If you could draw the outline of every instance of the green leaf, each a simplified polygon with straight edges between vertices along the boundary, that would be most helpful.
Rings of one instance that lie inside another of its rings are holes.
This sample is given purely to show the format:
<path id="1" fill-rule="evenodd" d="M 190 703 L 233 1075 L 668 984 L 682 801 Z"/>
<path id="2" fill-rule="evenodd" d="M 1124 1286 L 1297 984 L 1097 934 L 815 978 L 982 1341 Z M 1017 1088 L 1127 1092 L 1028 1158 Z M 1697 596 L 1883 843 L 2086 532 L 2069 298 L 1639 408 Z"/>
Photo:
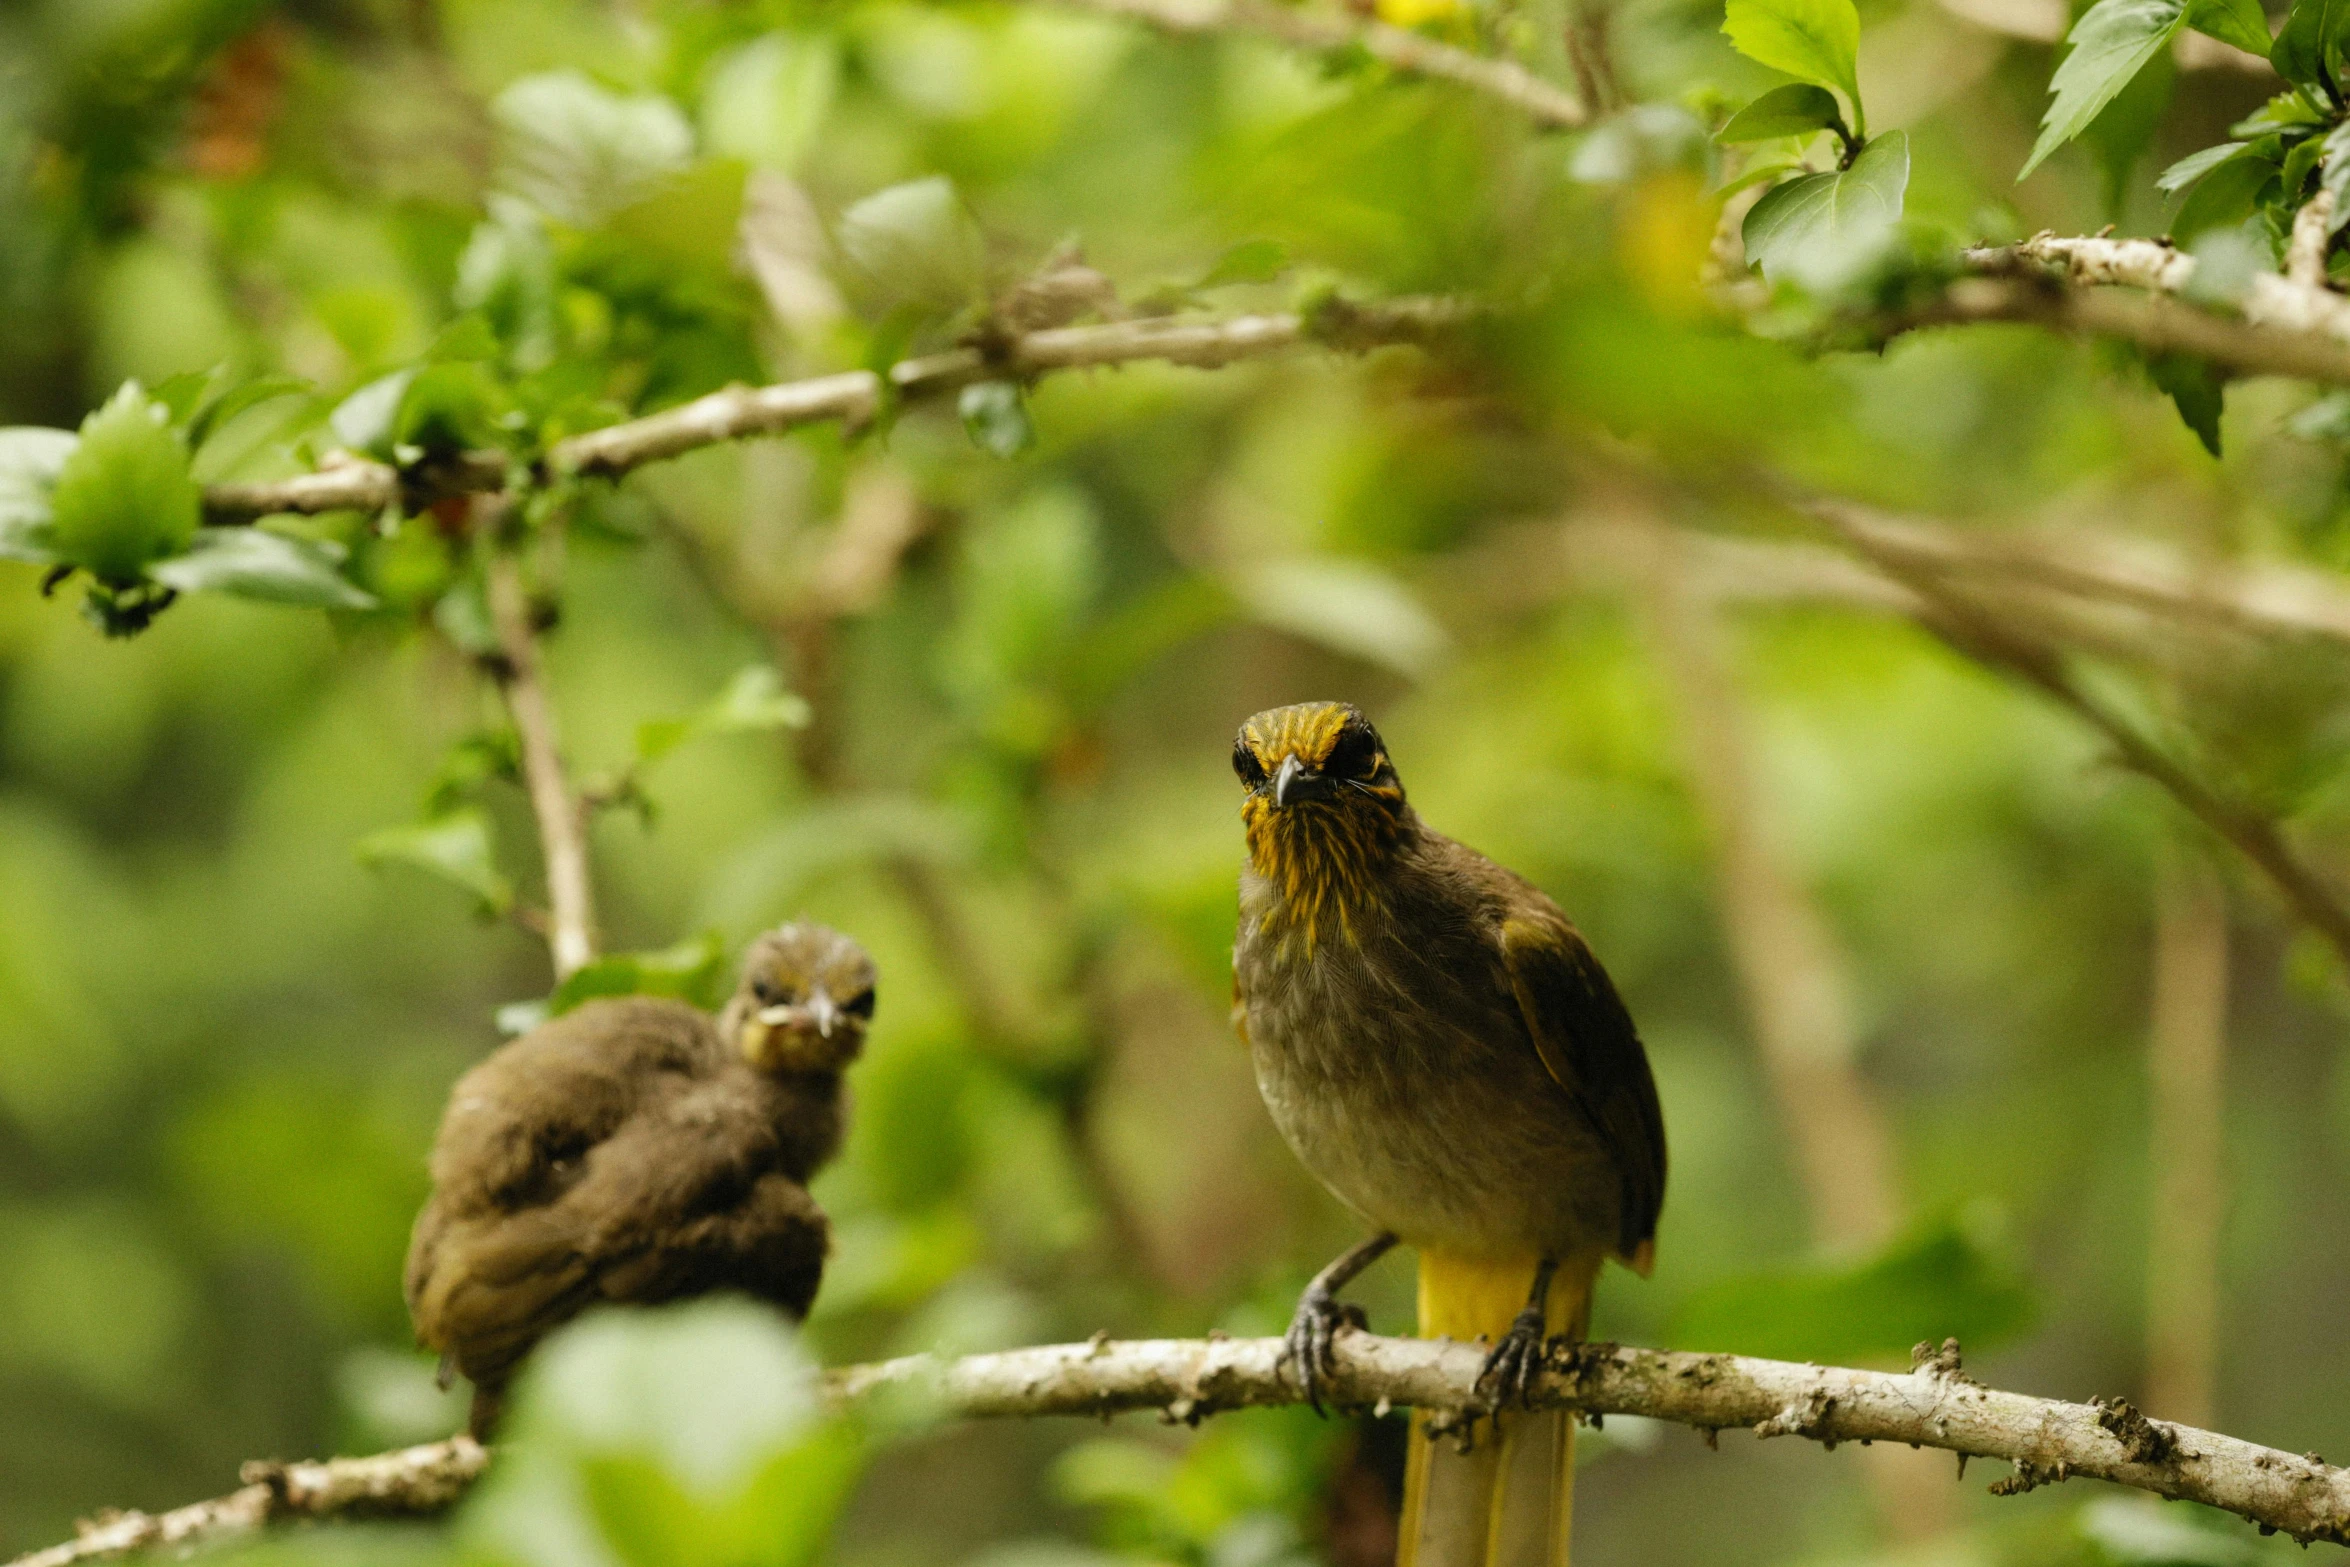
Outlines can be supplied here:
<path id="1" fill-rule="evenodd" d="M 2179 73 L 2172 52 L 2164 51 L 2138 73 L 2090 123 L 2080 138 L 2095 160 L 2101 174 L 2104 212 L 2116 218 L 2125 212 L 2131 187 L 2130 176 L 2140 158 L 2149 150 L 2174 93 Z"/>
<path id="2" fill-rule="evenodd" d="M 217 391 L 198 406 L 186 423 L 186 439 L 191 449 L 199 449 L 215 434 L 240 415 L 265 403 L 282 398 L 311 395 L 315 388 L 304 378 L 286 375 L 261 376 L 234 388 Z"/>
<path id="3" fill-rule="evenodd" d="M 770 665 L 752 665 L 738 672 L 711 703 L 691 714 L 676 718 L 649 720 L 638 726 L 635 752 L 640 765 L 655 762 L 688 741 L 709 736 L 804 727 L 813 715 L 805 699 L 785 689 L 779 676 Z"/>
<path id="4" fill-rule="evenodd" d="M 2334 196 L 2334 208 L 2329 220 L 2329 233 L 2338 233 L 2350 220 L 2350 123 L 2328 132 L 2320 142 L 2320 186 Z"/>
<path id="5" fill-rule="evenodd" d="M 2299 90 L 2288 90 L 2272 96 L 2262 107 L 2230 127 L 2230 134 L 2235 137 L 2249 139 L 2273 132 L 2298 127 L 2318 127 L 2326 123 L 2328 117 L 2318 111 Z"/>
<path id="6" fill-rule="evenodd" d="M 1424 675 L 1449 649 L 1447 633 L 1403 583 L 1367 562 L 1326 557 L 1264 562 L 1238 574 L 1230 585 L 1256 621 L 1334 650 L 1410 676 Z"/>
<path id="7" fill-rule="evenodd" d="M 1278 240 L 1258 239 L 1238 243 L 1227 249 L 1209 269 L 1191 286 L 1197 291 L 1238 284 L 1271 282 L 1289 267 L 1289 252 Z"/>
<path id="8" fill-rule="evenodd" d="M 574 227 L 593 227 L 618 210 L 641 200 L 693 159 L 694 131 L 679 108 L 663 97 L 614 93 L 572 70 L 518 79 L 499 94 L 492 108 L 501 133 L 503 155 L 497 181 L 501 188 L 547 218 Z"/>
<path id="9" fill-rule="evenodd" d="M 392 428 L 393 449 L 414 448 L 424 452 L 449 453 L 497 445 L 504 431 L 504 421 L 512 406 L 511 396 L 488 366 L 473 360 L 460 358 L 421 366 L 403 392 Z"/>
<path id="10" fill-rule="evenodd" d="M 2326 139 L 2310 135 L 2293 143 L 2282 162 L 2279 177 L 2279 195 L 2286 202 L 2297 206 L 2312 171 L 2316 169 L 2325 152 Z"/>
<path id="11" fill-rule="evenodd" d="M 728 983 L 727 951 L 722 936 L 713 930 L 667 949 L 604 955 L 566 977 L 546 1001 L 546 1016 L 559 1016 L 593 998 L 644 994 L 677 998 L 712 1011 L 724 1001 Z"/>
<path id="12" fill-rule="evenodd" d="M 1022 390 L 1014 381 L 992 380 L 973 383 L 963 388 L 958 399 L 958 413 L 973 444 L 996 457 L 1010 460 L 1034 446 L 1035 434 Z"/>
<path id="13" fill-rule="evenodd" d="M 216 592 L 249 599 L 305 607 L 364 611 L 376 607 L 375 599 L 340 575 L 338 558 L 320 545 L 251 527 L 200 529 L 184 553 L 149 565 L 147 576 L 182 592 Z"/>
<path id="14" fill-rule="evenodd" d="M 984 258 L 981 235 L 950 180 L 941 175 L 888 187 L 855 203 L 840 219 L 837 237 L 841 252 L 885 308 L 912 303 L 938 310 L 952 310 L 975 301 L 983 294 Z"/>
<path id="15" fill-rule="evenodd" d="M 2274 69 L 2290 83 L 2322 93 L 2329 102 L 2340 104 L 2343 49 L 2350 36 L 2350 0 L 2298 0 L 2291 8 L 2268 54 Z"/>
<path id="16" fill-rule="evenodd" d="M 1702 122 L 1686 108 L 1670 104 L 1643 104 L 1626 109 L 1592 128 L 1577 145 L 1568 169 L 1572 178 L 1590 184 L 1624 184 L 1664 169 L 1691 169 L 1711 178 L 1711 141 Z"/>
<path id="17" fill-rule="evenodd" d="M 1825 1364 L 1902 1363 L 1913 1344 L 1956 1336 L 1971 1349 L 2008 1340 L 2030 1322 L 2035 1305 L 2028 1285 L 1980 1232 L 1987 1225 L 1948 1216 L 1917 1227 L 1872 1258 L 1850 1265 L 1780 1270 L 1725 1281 L 1699 1291 L 1682 1310 L 1672 1340 L 1703 1349 Z"/>
<path id="18" fill-rule="evenodd" d="M 74 432 L 37 427 L 0 427 L 0 557 L 45 565 L 57 561 L 53 537 L 51 495 L 60 472 L 79 443 Z"/>
<path id="19" fill-rule="evenodd" d="M 2027 178 L 2050 153 L 2079 134 L 2171 40 L 2185 21 L 2185 0 L 2099 0 L 2074 25 L 2068 37 L 2070 49 L 2051 79 L 2052 100 L 2042 120 L 2042 130 L 2017 180 Z"/>
<path id="20" fill-rule="evenodd" d="M 347 450 L 389 459 L 402 402 L 419 370 L 411 366 L 366 383 L 344 399 L 328 416 L 328 425 L 336 440 Z"/>
<path id="21" fill-rule="evenodd" d="M 792 173 L 810 150 L 835 97 L 840 69 L 839 44 L 825 34 L 778 31 L 765 35 L 716 61 L 700 94 L 700 120 L 706 150 L 762 168 Z"/>
<path id="22" fill-rule="evenodd" d="M 2273 47 L 2264 12 L 2257 0 L 2189 0 L 2185 19 L 2189 27 L 2253 55 L 2265 58 Z"/>
<path id="23" fill-rule="evenodd" d="M 425 809 L 428 817 L 451 813 L 472 798 L 484 784 L 496 778 L 519 783 L 521 776 L 519 738 L 511 727 L 499 727 L 470 733 L 453 743 L 443 757 L 426 797 Z"/>
<path id="24" fill-rule="evenodd" d="M 2172 399 L 2184 421 L 2215 459 L 2221 455 L 2220 424 L 2224 398 L 2225 379 L 2209 360 L 2192 354 L 2166 353 L 2148 356 L 2147 367 L 2156 387 Z"/>
<path id="25" fill-rule="evenodd" d="M 361 863 L 374 867 L 402 865 L 417 869 L 471 893 L 485 914 L 501 915 L 514 905 L 512 885 L 495 867 L 492 829 L 487 815 L 478 809 L 468 808 L 419 823 L 384 829 L 364 837 L 355 847 Z"/>
<path id="26" fill-rule="evenodd" d="M 2234 227 L 2252 213 L 2263 191 L 2275 181 L 2278 171 L 2277 163 L 2256 145 L 2214 167 L 2196 184 L 2170 226 L 2171 239 L 2182 248 L 2190 247 L 2198 237 L 2209 231 Z"/>
<path id="27" fill-rule="evenodd" d="M 2247 148 L 2249 143 L 2229 142 L 2191 154 L 2165 169 L 2155 180 L 2156 188 L 2165 195 L 2174 194 L 2192 184 L 2210 171 Z"/>
<path id="28" fill-rule="evenodd" d="M 1854 0 L 1728 0 L 1723 30 L 1741 53 L 1767 66 L 1812 83 L 1842 90 L 1852 107 L 1855 124 L 1864 135 L 1866 122 L 1855 74 L 1860 22 Z"/>
<path id="29" fill-rule="evenodd" d="M 2078 1519 L 2079 1530 L 2114 1567 L 2256 1567 L 2275 1558 L 2255 1540 L 2244 1536 L 2234 1519 L 2204 1511 L 2191 1503 L 2158 1501 L 2151 1496 L 2106 1496 L 2084 1505 Z"/>
<path id="30" fill-rule="evenodd" d="M 50 494 L 52 542 L 59 558 L 84 567 L 103 582 L 119 586 L 137 582 L 148 562 L 180 552 L 196 532 L 201 508 L 201 492 L 191 476 L 188 449 L 168 427 L 168 408 L 149 399 L 136 381 L 127 383 L 82 425 L 78 443 L 59 468 Z"/>
<path id="31" fill-rule="evenodd" d="M 1759 141 L 1786 136 L 1800 136 L 1843 125 L 1842 115 L 1833 95 L 1817 85 L 1795 82 L 1763 94 L 1734 115 L 1714 137 L 1725 144 Z"/>
<path id="32" fill-rule="evenodd" d="M 636 1456 L 653 1461 L 691 1493 L 716 1500 L 750 1483 L 765 1464 L 822 1429 L 818 1370 L 778 1312 L 738 1298 L 719 1298 L 661 1311 L 615 1310 L 595 1314 L 559 1332 L 540 1347 L 525 1370 L 516 1405 L 515 1437 L 581 1456 Z"/>
<path id="33" fill-rule="evenodd" d="M 1901 216 L 1909 171 L 1906 135 L 1896 130 L 1872 141 L 1847 169 L 1802 177 L 1770 189 L 1750 210 L 1741 229 L 1747 254 L 1771 280 L 1823 258 L 1844 259 L 1882 242 Z"/>

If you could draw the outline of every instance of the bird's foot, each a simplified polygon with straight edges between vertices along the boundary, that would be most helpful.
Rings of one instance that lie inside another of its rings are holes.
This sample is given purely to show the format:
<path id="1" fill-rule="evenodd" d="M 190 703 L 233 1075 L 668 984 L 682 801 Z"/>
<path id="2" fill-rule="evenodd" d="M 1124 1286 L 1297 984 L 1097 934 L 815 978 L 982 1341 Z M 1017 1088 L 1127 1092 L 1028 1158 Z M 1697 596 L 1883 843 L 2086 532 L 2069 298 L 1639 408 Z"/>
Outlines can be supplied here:
<path id="1" fill-rule="evenodd" d="M 1488 1354 L 1475 1385 L 1481 1391 L 1491 1384 L 1494 1409 L 1499 1410 L 1514 1402 L 1528 1408 L 1545 1366 L 1548 1347 L 1544 1310 L 1531 1305 L 1519 1313 L 1508 1330 Z"/>
<path id="2" fill-rule="evenodd" d="M 1335 1372 L 1333 1346 L 1337 1333 L 1343 1328 L 1366 1329 L 1368 1319 L 1360 1307 L 1338 1301 L 1330 1290 L 1318 1283 L 1309 1286 L 1301 1297 L 1283 1343 L 1282 1362 L 1291 1368 L 1315 1413 L 1323 1414 L 1321 1380 Z"/>

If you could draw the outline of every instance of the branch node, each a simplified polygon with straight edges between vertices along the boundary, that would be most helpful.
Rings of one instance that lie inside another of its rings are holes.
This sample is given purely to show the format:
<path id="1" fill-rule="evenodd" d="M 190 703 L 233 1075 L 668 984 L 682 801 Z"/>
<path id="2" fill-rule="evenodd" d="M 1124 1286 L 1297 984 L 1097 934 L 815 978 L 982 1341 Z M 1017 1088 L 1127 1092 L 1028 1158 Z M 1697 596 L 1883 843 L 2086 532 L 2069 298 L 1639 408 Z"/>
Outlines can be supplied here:
<path id="1" fill-rule="evenodd" d="M 2013 1474 L 1992 1484 L 1988 1489 L 1990 1494 L 2003 1497 L 2023 1494 L 2045 1485 L 2060 1483 L 2069 1478 L 2070 1470 L 2067 1464 L 2043 1465 L 2024 1459 L 2016 1459 Z"/>
<path id="2" fill-rule="evenodd" d="M 2132 1462 L 2152 1464 L 2169 1462 L 2180 1456 L 2178 1444 L 2170 1429 L 2151 1420 L 2124 1399 L 2098 1400 L 2093 1403 L 2098 1424 L 2113 1435 Z"/>
<path id="3" fill-rule="evenodd" d="M 1823 1388 L 1813 1387 L 1803 1398 L 1784 1407 L 1776 1413 L 1755 1424 L 1752 1431 L 1759 1438 L 1795 1435 L 1818 1439 L 1833 1445 L 1833 1440 L 1825 1435 L 1826 1424 L 1836 1405 L 1836 1399 Z"/>

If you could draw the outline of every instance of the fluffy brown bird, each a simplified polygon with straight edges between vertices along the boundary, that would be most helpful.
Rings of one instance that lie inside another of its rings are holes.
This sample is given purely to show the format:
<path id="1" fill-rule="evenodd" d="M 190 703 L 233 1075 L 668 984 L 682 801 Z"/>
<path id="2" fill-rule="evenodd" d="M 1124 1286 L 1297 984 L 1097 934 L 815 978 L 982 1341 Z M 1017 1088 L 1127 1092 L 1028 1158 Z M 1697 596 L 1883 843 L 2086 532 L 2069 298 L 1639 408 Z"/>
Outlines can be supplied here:
<path id="1" fill-rule="evenodd" d="M 1339 1325 L 1356 1317 L 1334 1293 L 1399 1239 L 1419 1249 L 1419 1332 L 1494 1343 L 1484 1374 L 1497 1407 L 1522 1396 L 1539 1372 L 1547 1332 L 1584 1333 L 1596 1272 L 1610 1255 L 1647 1273 L 1665 1184 L 1665 1142 L 1656 1090 L 1634 1025 L 1597 959 L 1555 902 L 1522 878 L 1425 825 L 1410 807 L 1382 739 L 1362 713 L 1346 703 L 1309 703 L 1262 712 L 1242 725 L 1233 752 L 1248 846 L 1235 951 L 1236 1014 L 1272 1118 L 1302 1161 L 1376 1232 L 1310 1284 L 1290 1330 L 1288 1360 L 1314 1397 Z M 1495 1416 L 1495 1436 L 1469 1449 L 1412 1441 L 1398 1567 L 1564 1567 L 1568 1537 L 1573 1417 L 1548 1411 Z"/>
<path id="2" fill-rule="evenodd" d="M 416 1222 L 404 1280 L 419 1341 L 474 1383 L 473 1430 L 486 1434 L 515 1367 L 542 1336 L 598 1300 L 649 1304 L 720 1290 L 742 1291 L 803 1317 L 816 1293 L 828 1247 L 828 1224 L 804 1184 L 838 1150 L 844 1123 L 842 1072 L 860 1053 L 875 1002 L 875 966 L 857 942 L 821 926 L 794 923 L 761 936 L 748 950 L 738 991 L 716 1019 L 681 1001 L 640 997 L 593 1000 L 509 1043 L 463 1076 L 454 1088 L 430 1162 L 435 1191 Z"/>

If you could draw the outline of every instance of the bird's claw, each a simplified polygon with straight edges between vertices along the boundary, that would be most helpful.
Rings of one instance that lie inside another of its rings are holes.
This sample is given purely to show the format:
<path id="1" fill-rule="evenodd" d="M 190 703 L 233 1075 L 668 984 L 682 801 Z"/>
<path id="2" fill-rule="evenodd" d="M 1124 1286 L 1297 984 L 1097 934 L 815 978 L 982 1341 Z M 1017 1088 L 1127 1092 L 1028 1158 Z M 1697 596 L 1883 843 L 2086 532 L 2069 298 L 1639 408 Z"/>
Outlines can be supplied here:
<path id="1" fill-rule="evenodd" d="M 1365 1329 L 1369 1322 L 1360 1307 L 1338 1301 L 1330 1291 L 1317 1285 L 1307 1289 L 1300 1300 L 1283 1342 L 1282 1361 L 1292 1369 L 1310 1405 L 1318 1415 L 1325 1413 L 1321 1400 L 1322 1379 L 1335 1372 L 1333 1345 L 1341 1328 Z"/>
<path id="2" fill-rule="evenodd" d="M 1488 1355 L 1475 1385 L 1481 1391 L 1491 1384 L 1494 1409 L 1504 1408 L 1514 1401 L 1523 1407 L 1531 1407 L 1533 1394 L 1546 1364 L 1548 1347 L 1543 1310 L 1531 1306 L 1521 1312 Z"/>

